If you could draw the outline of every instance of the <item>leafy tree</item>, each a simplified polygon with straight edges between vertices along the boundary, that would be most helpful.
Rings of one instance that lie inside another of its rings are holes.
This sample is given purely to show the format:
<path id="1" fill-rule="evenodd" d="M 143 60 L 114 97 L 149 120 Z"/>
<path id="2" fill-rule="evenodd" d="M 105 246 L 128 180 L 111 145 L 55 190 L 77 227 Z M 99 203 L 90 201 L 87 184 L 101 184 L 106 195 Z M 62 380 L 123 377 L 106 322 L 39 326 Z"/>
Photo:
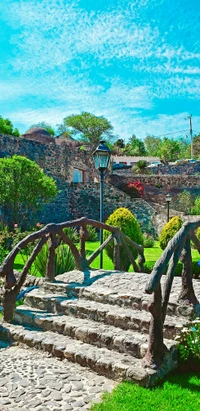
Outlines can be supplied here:
<path id="1" fill-rule="evenodd" d="M 164 137 L 159 147 L 159 157 L 164 161 L 175 161 L 179 156 L 181 150 L 180 147 L 180 143 L 176 140 L 171 139 L 166 137 Z"/>
<path id="2" fill-rule="evenodd" d="M 196 135 L 193 138 L 193 152 L 195 157 L 200 158 L 200 134 Z"/>
<path id="3" fill-rule="evenodd" d="M 123 148 L 121 149 L 125 148 L 125 143 L 123 139 L 117 139 L 115 143 L 114 142 L 114 147 Z"/>
<path id="4" fill-rule="evenodd" d="M 55 135 L 55 131 L 51 125 L 43 121 L 44 122 L 40 122 L 31 126 L 30 128 L 35 127 L 43 128 L 44 129 L 48 131 L 50 135 L 54 136 Z"/>
<path id="5" fill-rule="evenodd" d="M 138 138 L 133 134 L 129 139 L 128 143 L 126 144 L 125 151 L 126 154 L 136 156 L 144 156 L 147 154 L 146 151 L 145 146 L 143 141 Z"/>
<path id="6" fill-rule="evenodd" d="M 82 141 L 91 143 L 97 145 L 102 138 L 103 137 L 107 137 L 112 138 L 112 132 L 113 128 L 110 122 L 105 118 L 103 116 L 99 117 L 87 112 L 83 112 L 80 114 L 73 114 L 65 118 L 64 119 L 64 125 L 72 130 L 72 133 L 76 135 L 76 134 L 80 135 Z"/>
<path id="7" fill-rule="evenodd" d="M 13 128 L 13 124 L 12 123 L 8 118 L 4 119 L 0 115 L 0 133 L 5 134 L 12 135 L 17 137 L 20 136 L 19 130 L 17 128 Z"/>
<path id="8" fill-rule="evenodd" d="M 147 136 L 144 141 L 148 156 L 152 156 L 159 157 L 159 149 L 162 142 L 161 138 L 152 136 Z"/>
<path id="9" fill-rule="evenodd" d="M 179 210 L 185 213 L 185 214 L 189 214 L 191 210 L 194 205 L 194 200 L 190 192 L 186 190 L 184 190 L 184 191 L 179 194 L 178 193 L 177 199 L 176 208 L 179 212 Z"/>
<path id="10" fill-rule="evenodd" d="M 0 159 L 0 173 L 1 177 L 0 182 L 0 205 L 9 213 L 10 219 L 12 225 L 16 224 L 20 227 L 24 227 L 30 220 L 30 219 L 35 217 L 37 212 L 41 209 L 43 205 L 54 199 L 57 193 L 56 183 L 52 178 L 45 175 L 42 169 L 34 162 L 25 157 L 14 155 L 13 157 Z"/>
<path id="11" fill-rule="evenodd" d="M 188 140 L 189 139 L 184 138 L 180 138 L 178 141 L 180 146 L 180 151 L 179 156 L 178 158 L 182 159 L 186 158 L 190 158 L 190 144 Z"/>

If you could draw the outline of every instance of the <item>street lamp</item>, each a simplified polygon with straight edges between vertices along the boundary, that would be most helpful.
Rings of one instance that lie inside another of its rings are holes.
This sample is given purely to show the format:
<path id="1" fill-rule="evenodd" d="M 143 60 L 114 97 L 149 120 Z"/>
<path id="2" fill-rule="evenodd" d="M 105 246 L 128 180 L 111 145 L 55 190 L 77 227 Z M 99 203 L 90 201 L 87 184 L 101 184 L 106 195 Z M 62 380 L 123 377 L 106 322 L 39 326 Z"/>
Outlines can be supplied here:
<path id="1" fill-rule="evenodd" d="M 111 151 L 104 141 L 100 141 L 99 145 L 94 152 L 93 155 L 95 166 L 95 168 L 99 171 L 100 177 L 100 222 L 104 223 L 103 222 L 104 218 L 104 210 L 103 206 L 104 206 L 103 202 L 104 186 L 104 177 L 108 168 L 111 155 Z M 100 269 L 104 268 L 103 267 L 103 252 L 101 252 L 100 255 Z M 100 246 L 103 242 L 103 231 L 104 230 L 100 229 Z"/>
<path id="2" fill-rule="evenodd" d="M 167 222 L 169 222 L 169 209 L 170 203 L 172 199 L 171 195 L 168 193 L 166 196 L 167 210 Z"/>

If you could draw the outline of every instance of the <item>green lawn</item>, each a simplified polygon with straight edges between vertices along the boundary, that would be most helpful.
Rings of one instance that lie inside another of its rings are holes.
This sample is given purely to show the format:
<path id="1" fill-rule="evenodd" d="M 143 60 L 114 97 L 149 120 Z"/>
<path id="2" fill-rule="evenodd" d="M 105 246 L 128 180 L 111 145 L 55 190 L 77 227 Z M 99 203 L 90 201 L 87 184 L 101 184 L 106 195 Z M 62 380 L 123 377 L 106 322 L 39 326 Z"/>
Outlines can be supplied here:
<path id="1" fill-rule="evenodd" d="M 144 248 L 145 260 L 148 262 L 156 262 L 161 255 L 163 251 L 160 249 L 158 240 L 157 242 L 156 240 L 153 248 Z M 113 264 L 112 262 L 108 257 L 105 251 L 104 250 L 103 257 L 103 265 L 104 269 L 108 270 L 112 270 L 113 268 Z M 17 270 L 21 271 L 23 267 L 24 263 L 23 259 L 21 254 L 18 254 L 15 260 L 15 263 L 14 268 Z M 86 246 L 87 254 L 91 254 L 98 248 L 99 244 L 99 242 L 88 242 Z M 197 250 L 192 250 L 192 255 L 193 261 L 198 261 L 200 258 L 199 254 Z M 91 265 L 92 269 L 93 268 L 99 269 L 99 257 L 95 259 L 95 260 Z M 132 266 L 131 266 L 129 270 L 130 272 L 133 271 Z M 33 266 L 32 272 L 35 272 L 34 268 Z"/>
<path id="2" fill-rule="evenodd" d="M 103 395 L 103 400 L 102 402 L 91 407 L 91 411 L 157 411 L 155 410 L 164 411 L 189 411 L 200 410 L 200 375 L 193 375 L 189 374 L 179 375 L 170 375 L 167 380 L 163 384 L 152 389 L 148 389 L 137 386 L 137 385 L 126 382 L 119 384 L 111 394 L 107 393 Z"/>

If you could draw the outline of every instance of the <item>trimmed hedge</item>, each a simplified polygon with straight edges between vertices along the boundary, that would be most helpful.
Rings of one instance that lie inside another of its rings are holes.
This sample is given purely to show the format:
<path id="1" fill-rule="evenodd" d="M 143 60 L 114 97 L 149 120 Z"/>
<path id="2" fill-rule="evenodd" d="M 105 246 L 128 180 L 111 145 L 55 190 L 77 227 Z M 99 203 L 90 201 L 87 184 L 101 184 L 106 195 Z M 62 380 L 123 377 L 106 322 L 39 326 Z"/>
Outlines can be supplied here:
<path id="1" fill-rule="evenodd" d="M 106 222 L 106 224 L 113 226 L 119 227 L 121 231 L 131 239 L 138 244 L 143 244 L 143 237 L 140 226 L 137 220 L 133 214 L 129 210 L 125 208 L 118 208 L 110 215 Z M 128 257 L 126 252 L 122 246 L 120 249 L 120 257 L 121 269 L 127 272 L 131 264 Z M 113 261 L 114 243 L 112 240 L 106 248 L 106 252 L 109 258 Z M 130 249 L 135 259 L 136 259 L 138 254 L 137 250 L 130 246 L 129 247 Z M 104 233 L 104 241 L 111 233 L 105 230 Z"/>
<path id="2" fill-rule="evenodd" d="M 181 228 L 183 224 L 183 220 L 178 216 L 175 216 L 170 219 L 170 220 L 163 228 L 161 232 L 159 240 L 160 244 L 160 248 L 163 250 L 167 247 L 168 243 L 180 229 Z"/>

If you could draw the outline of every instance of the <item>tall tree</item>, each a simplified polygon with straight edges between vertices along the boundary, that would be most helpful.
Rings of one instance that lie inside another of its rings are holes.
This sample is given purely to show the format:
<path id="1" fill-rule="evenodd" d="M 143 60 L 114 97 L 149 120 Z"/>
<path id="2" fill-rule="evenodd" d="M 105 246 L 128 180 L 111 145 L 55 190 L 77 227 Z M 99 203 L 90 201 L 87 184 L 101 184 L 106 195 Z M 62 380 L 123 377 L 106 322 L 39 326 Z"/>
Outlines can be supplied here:
<path id="1" fill-rule="evenodd" d="M 89 142 L 93 144 L 98 144 L 101 139 L 105 137 L 106 138 L 112 138 L 112 132 L 113 128 L 110 122 L 105 118 L 103 116 L 99 117 L 87 112 L 83 112 L 80 114 L 73 114 L 65 118 L 64 119 L 64 125 L 68 127 L 72 130 L 73 134 L 78 135 L 82 141 Z"/>
<path id="2" fill-rule="evenodd" d="M 180 144 L 178 140 L 175 140 L 165 137 L 162 140 L 162 142 L 159 148 L 159 157 L 164 161 L 175 161 L 179 156 L 181 151 Z"/>
<path id="3" fill-rule="evenodd" d="M 148 156 L 158 157 L 159 156 L 159 152 L 160 146 L 162 142 L 161 138 L 153 136 L 147 136 L 144 141 Z"/>
<path id="4" fill-rule="evenodd" d="M 20 227 L 24 227 L 29 220 L 40 210 L 43 205 L 54 199 L 57 193 L 56 183 L 52 178 L 45 175 L 43 171 L 35 162 L 30 160 L 25 157 L 15 155 L 10 158 L 0 158 L 0 173 L 1 177 L 0 182 L 0 205 L 4 207 L 9 213 L 12 225 L 16 224 Z"/>
<path id="5" fill-rule="evenodd" d="M 33 127 L 37 127 L 42 128 L 48 131 L 50 135 L 54 136 L 55 135 L 55 131 L 53 127 L 50 124 L 43 121 L 32 125 L 31 128 Z"/>
<path id="6" fill-rule="evenodd" d="M 17 137 L 20 136 L 19 130 L 17 128 L 13 128 L 13 125 L 11 121 L 7 118 L 3 119 L 1 115 L 0 117 L 0 133 L 5 134 L 12 135 Z"/>
<path id="7" fill-rule="evenodd" d="M 137 138 L 134 134 L 129 138 L 128 142 L 125 147 L 125 153 L 129 155 L 138 156 L 144 156 L 147 154 L 146 151 L 144 143 L 141 139 Z"/>
<path id="8" fill-rule="evenodd" d="M 196 135 L 193 138 L 193 150 L 194 156 L 200 159 L 200 134 Z"/>

